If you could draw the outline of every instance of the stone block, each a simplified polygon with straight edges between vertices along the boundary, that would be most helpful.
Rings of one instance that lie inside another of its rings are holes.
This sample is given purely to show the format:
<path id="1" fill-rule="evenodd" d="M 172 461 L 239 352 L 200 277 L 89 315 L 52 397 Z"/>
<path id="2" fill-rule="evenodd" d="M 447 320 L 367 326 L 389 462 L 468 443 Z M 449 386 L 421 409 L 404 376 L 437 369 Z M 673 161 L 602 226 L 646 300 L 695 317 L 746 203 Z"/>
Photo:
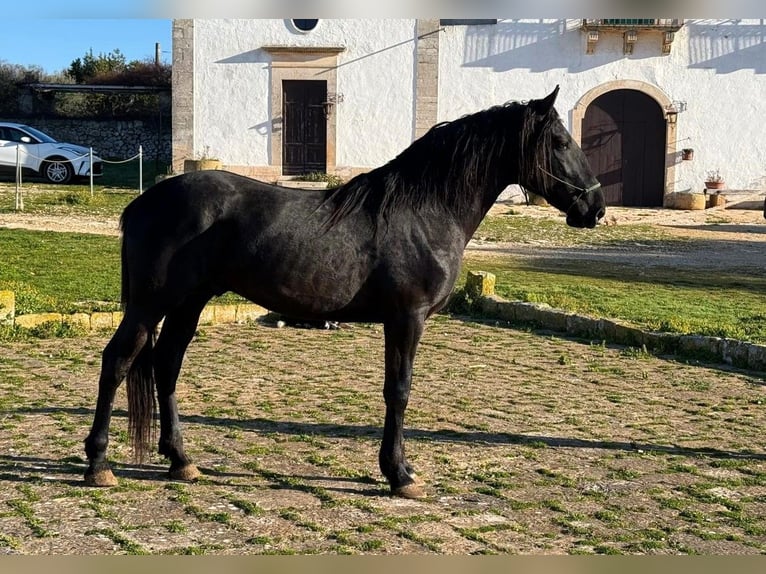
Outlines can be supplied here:
<path id="1" fill-rule="evenodd" d="M 536 322 L 538 316 L 536 313 L 536 308 L 534 304 L 530 303 L 520 302 L 515 303 L 515 312 L 516 320 L 526 323 L 531 323 Z"/>
<path id="2" fill-rule="evenodd" d="M 254 321 L 258 318 L 267 314 L 268 310 L 259 305 L 246 303 L 237 305 L 236 312 L 236 323 L 244 323 Z"/>
<path id="3" fill-rule="evenodd" d="M 100 330 L 104 329 L 111 330 L 114 326 L 111 312 L 95 312 L 91 314 L 90 321 L 90 328 L 96 330 Z"/>
<path id="4" fill-rule="evenodd" d="M 15 295 L 13 291 L 3 290 L 5 291 L 0 291 L 0 325 L 12 325 L 15 317 Z"/>
<path id="5" fill-rule="evenodd" d="M 20 327 L 28 329 L 50 322 L 62 323 L 62 315 L 58 313 L 41 313 L 39 314 L 34 314 L 20 315 L 15 318 L 15 324 Z"/>
<path id="6" fill-rule="evenodd" d="M 91 330 L 91 318 L 89 314 L 85 313 L 73 313 L 75 314 L 67 315 L 63 316 L 63 322 L 67 324 L 82 328 L 86 330 Z"/>
<path id="7" fill-rule="evenodd" d="M 763 371 L 766 371 L 766 346 L 757 344 L 750 344 L 748 348 L 748 361 L 747 366 L 751 369 Z"/>
<path id="8" fill-rule="evenodd" d="M 615 323 L 614 342 L 618 344 L 634 347 L 640 347 L 644 344 L 643 330 L 631 326 Z"/>
<path id="9" fill-rule="evenodd" d="M 495 290 L 496 276 L 492 273 L 481 271 L 469 271 L 466 280 L 465 289 L 468 296 L 474 299 L 478 299 L 485 296 L 493 295 Z"/>
<path id="10" fill-rule="evenodd" d="M 647 350 L 674 353 L 679 346 L 680 336 L 675 334 L 655 331 L 644 332 L 643 340 Z"/>
<path id="11" fill-rule="evenodd" d="M 216 323 L 232 323 L 236 322 L 237 305 L 215 305 L 214 308 L 214 318 Z"/>
<path id="12" fill-rule="evenodd" d="M 203 310 L 200 316 L 198 323 L 200 325 L 211 325 L 215 323 L 215 315 L 214 306 L 208 304 Z"/>
<path id="13" fill-rule="evenodd" d="M 599 320 L 577 315 L 569 315 L 567 318 L 567 323 L 566 332 L 577 337 L 588 338 L 603 338 L 603 330 Z"/>
<path id="14" fill-rule="evenodd" d="M 717 337 L 690 335 L 679 337 L 679 342 L 678 347 L 680 352 L 698 355 L 708 355 L 717 357 L 721 357 L 721 347 L 722 339 Z"/>
<path id="15" fill-rule="evenodd" d="M 540 322 L 545 328 L 560 332 L 566 332 L 567 328 L 569 313 L 556 309 L 551 309 L 541 308 L 537 310 L 540 315 Z"/>
<path id="16" fill-rule="evenodd" d="M 746 367 L 748 363 L 749 348 L 750 344 L 741 341 L 729 339 L 721 339 L 721 353 L 723 360 L 725 363 L 741 367 Z"/>
<path id="17" fill-rule="evenodd" d="M 490 296 L 486 298 L 497 302 L 497 317 L 500 319 L 513 322 L 517 320 L 516 308 L 517 304 L 514 302 L 506 301 L 496 296 Z"/>

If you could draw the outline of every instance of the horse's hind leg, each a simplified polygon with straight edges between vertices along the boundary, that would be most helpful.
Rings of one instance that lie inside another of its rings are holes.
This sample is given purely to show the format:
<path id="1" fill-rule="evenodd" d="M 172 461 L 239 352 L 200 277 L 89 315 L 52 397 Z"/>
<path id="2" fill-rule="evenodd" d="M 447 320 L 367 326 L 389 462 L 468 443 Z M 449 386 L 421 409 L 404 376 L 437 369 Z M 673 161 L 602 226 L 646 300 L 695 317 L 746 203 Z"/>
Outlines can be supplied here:
<path id="1" fill-rule="evenodd" d="M 404 416 L 410 392 L 413 360 L 423 329 L 424 318 L 415 315 L 386 322 L 384 327 L 385 333 L 385 372 L 384 395 L 386 406 L 386 412 L 382 442 L 379 455 L 379 461 L 381 470 L 388 480 L 393 494 L 407 498 L 420 498 L 425 496 L 422 486 L 423 482 L 416 476 L 412 467 L 406 460 L 403 433 Z"/>
<path id="2" fill-rule="evenodd" d="M 160 415 L 160 435 L 158 451 L 170 460 L 170 477 L 177 480 L 194 480 L 200 476 L 198 469 L 191 463 L 191 459 L 185 454 L 179 420 L 175 389 L 185 352 L 194 335 L 200 314 L 208 298 L 203 298 L 184 305 L 172 311 L 166 317 L 154 351 L 154 368 Z"/>
<path id="3" fill-rule="evenodd" d="M 128 309 L 120 325 L 102 353 L 102 362 L 96 410 L 91 430 L 85 441 L 85 450 L 90 464 L 85 474 L 85 484 L 92 486 L 113 486 L 117 483 L 106 459 L 106 452 L 108 444 L 108 432 L 116 391 L 131 366 L 147 343 L 157 322 Z"/>

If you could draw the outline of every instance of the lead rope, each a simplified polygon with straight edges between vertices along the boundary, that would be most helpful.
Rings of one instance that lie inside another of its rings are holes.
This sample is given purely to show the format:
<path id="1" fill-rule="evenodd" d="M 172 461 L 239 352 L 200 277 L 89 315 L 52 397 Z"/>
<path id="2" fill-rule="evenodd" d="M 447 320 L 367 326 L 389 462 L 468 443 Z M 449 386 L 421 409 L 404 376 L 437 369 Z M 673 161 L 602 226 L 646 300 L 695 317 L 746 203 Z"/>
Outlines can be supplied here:
<path id="1" fill-rule="evenodd" d="M 553 174 L 543 168 L 538 163 L 538 169 L 553 179 L 568 186 L 581 192 L 580 196 L 578 196 L 578 199 L 584 194 L 594 190 L 602 186 L 598 182 L 586 189 L 576 186 L 564 180 L 559 178 Z"/>
<path id="2" fill-rule="evenodd" d="M 538 169 L 548 176 L 557 181 L 572 188 L 580 191 L 580 192 L 567 210 L 566 213 L 579 201 L 581 197 L 589 192 L 601 187 L 601 184 L 597 182 L 597 183 L 587 188 L 583 188 L 572 184 L 564 180 L 559 178 L 553 174 L 546 170 L 538 164 Z"/>

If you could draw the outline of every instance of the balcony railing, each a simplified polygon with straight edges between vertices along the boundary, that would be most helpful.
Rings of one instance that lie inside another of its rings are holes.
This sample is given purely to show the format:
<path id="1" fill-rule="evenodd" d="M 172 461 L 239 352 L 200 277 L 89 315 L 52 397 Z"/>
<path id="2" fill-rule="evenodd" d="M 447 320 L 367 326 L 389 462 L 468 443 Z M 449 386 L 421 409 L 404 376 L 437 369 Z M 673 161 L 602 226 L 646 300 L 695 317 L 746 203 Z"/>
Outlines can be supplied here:
<path id="1" fill-rule="evenodd" d="M 676 31 L 683 25 L 683 19 L 583 19 L 583 28 L 588 29 L 594 28 L 601 29 L 624 29 L 628 28 L 639 29 L 658 29 Z"/>
<path id="2" fill-rule="evenodd" d="M 623 33 L 623 52 L 630 55 L 633 51 L 633 47 L 638 39 L 639 31 L 659 31 L 662 35 L 662 54 L 669 54 L 676 33 L 683 25 L 684 19 L 583 19 L 581 28 L 585 32 L 587 40 L 586 47 L 586 52 L 590 54 L 595 53 L 595 47 L 601 34 Z"/>

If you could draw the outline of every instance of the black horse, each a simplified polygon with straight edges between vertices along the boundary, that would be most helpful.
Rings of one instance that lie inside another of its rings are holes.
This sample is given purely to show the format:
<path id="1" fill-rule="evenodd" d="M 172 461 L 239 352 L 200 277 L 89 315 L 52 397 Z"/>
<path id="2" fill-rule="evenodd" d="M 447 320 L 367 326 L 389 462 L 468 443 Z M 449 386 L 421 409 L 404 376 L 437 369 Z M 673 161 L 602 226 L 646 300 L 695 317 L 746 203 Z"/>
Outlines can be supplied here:
<path id="1" fill-rule="evenodd" d="M 333 189 L 314 191 L 286 189 L 223 171 L 189 173 L 160 182 L 128 204 L 122 216 L 122 294 L 125 316 L 103 353 L 95 418 L 84 447 L 90 463 L 85 475 L 86 484 L 104 486 L 117 484 L 106 459 L 109 425 L 116 389 L 127 374 L 130 434 L 137 457 L 142 460 L 151 439 L 154 410 L 158 401 L 160 425 L 159 452 L 170 460 L 170 476 L 185 481 L 200 475 L 184 451 L 175 395 L 177 377 L 203 307 L 214 296 L 231 290 L 273 311 L 308 320 L 378 322 L 384 324 L 385 350 L 384 400 L 387 408 L 378 463 L 394 494 L 406 497 L 423 497 L 422 483 L 406 460 L 403 438 L 403 420 L 410 390 L 413 361 L 426 319 L 445 305 L 455 283 L 466 244 L 504 187 L 514 183 L 541 196 L 564 213 L 569 226 L 593 228 L 605 212 L 605 199 L 582 151 L 564 128 L 554 107 L 558 87 L 544 99 L 498 106 L 436 126 L 390 162 Z M 165 319 L 155 343 L 155 328 Z"/>

